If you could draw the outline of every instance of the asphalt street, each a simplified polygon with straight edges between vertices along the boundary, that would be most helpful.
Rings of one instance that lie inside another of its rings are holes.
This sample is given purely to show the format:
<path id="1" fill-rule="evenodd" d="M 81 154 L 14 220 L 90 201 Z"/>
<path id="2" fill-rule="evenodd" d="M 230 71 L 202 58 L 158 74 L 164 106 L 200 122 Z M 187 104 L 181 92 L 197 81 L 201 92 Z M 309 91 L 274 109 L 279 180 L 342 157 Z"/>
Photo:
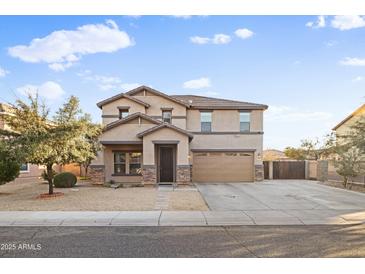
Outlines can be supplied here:
<path id="1" fill-rule="evenodd" d="M 121 258 L 136 257 L 241 257 L 365 257 L 365 225 L 345 225 L 275 226 L 254 226 L 185 227 L 0 227 L 0 257 L 117 257 Z"/>

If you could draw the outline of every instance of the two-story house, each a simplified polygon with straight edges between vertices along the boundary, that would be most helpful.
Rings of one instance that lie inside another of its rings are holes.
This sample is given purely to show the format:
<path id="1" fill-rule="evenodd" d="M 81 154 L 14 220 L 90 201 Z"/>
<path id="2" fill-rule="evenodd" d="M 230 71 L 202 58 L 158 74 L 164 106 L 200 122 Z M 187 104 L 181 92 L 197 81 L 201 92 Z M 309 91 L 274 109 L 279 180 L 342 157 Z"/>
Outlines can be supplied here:
<path id="1" fill-rule="evenodd" d="M 332 130 L 335 131 L 336 135 L 339 136 L 348 134 L 350 131 L 352 126 L 363 117 L 365 117 L 365 104 L 363 104 L 344 119 L 333 128 Z"/>
<path id="2" fill-rule="evenodd" d="M 125 93 L 121 93 L 96 104 L 102 111 L 104 130 L 100 140 L 103 148 L 97 159 L 91 164 L 91 176 L 95 181 L 134 182 L 141 182 L 145 184 L 167 183 L 212 182 L 242 182 L 261 181 L 263 177 L 262 151 L 263 147 L 263 111 L 268 108 L 266 105 L 191 95 L 168 95 L 144 85 Z"/>

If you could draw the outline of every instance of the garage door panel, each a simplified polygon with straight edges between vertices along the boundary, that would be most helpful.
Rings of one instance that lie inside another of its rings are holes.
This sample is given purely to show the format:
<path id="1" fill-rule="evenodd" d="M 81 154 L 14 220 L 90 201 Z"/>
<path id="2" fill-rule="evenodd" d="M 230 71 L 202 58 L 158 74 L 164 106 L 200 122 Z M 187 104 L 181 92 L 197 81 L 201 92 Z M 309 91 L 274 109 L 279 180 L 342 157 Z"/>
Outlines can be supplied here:
<path id="1" fill-rule="evenodd" d="M 209 153 L 194 153 L 193 160 L 193 180 L 196 182 L 235 182 L 233 181 L 242 182 L 253 181 L 253 153 L 243 153 L 239 152 L 219 153 L 211 152 Z"/>

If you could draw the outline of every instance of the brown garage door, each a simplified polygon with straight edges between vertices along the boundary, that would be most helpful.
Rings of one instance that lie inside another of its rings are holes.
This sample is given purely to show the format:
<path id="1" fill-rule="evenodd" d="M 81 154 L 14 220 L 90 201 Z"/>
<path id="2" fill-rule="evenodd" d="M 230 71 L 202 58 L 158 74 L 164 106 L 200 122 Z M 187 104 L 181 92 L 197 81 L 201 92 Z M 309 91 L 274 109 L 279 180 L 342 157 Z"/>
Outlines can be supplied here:
<path id="1" fill-rule="evenodd" d="M 201 152 L 193 154 L 193 181 L 198 182 L 248 182 L 253 181 L 254 177 L 253 172 L 254 168 L 253 153 L 233 152 Z"/>

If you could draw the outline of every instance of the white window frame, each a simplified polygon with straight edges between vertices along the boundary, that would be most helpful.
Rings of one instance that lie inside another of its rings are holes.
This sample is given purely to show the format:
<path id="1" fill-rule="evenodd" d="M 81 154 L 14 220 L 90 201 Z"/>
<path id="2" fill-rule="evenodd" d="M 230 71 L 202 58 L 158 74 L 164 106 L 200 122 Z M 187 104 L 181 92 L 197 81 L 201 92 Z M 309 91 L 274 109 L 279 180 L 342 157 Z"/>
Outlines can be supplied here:
<path id="1" fill-rule="evenodd" d="M 250 132 L 251 130 L 251 112 L 249 111 L 240 111 L 239 114 L 240 115 L 239 119 L 240 123 L 239 128 L 240 132 Z M 245 122 L 241 121 L 241 114 L 244 114 L 242 113 L 247 114 L 248 114 L 248 118 L 249 118 L 248 122 Z M 241 127 L 241 123 L 247 123 L 249 127 L 248 126 L 248 130 L 242 130 Z"/>

